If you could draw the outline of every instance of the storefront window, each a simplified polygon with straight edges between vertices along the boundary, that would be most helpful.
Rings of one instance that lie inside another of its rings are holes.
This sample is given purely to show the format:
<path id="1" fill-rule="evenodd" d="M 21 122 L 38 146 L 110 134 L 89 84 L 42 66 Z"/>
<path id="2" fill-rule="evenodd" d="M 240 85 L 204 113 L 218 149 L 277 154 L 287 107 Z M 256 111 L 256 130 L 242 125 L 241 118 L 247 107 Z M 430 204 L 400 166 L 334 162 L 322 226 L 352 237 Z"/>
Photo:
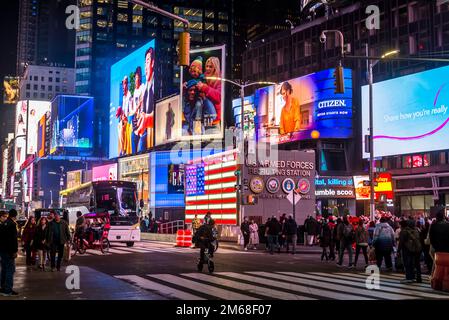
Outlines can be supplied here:
<path id="1" fill-rule="evenodd" d="M 402 163 L 402 167 L 405 168 L 411 168 L 412 166 L 412 157 L 410 156 L 405 156 L 401 159 L 403 159 Z"/>
<path id="2" fill-rule="evenodd" d="M 430 213 L 430 208 L 434 205 L 434 201 L 432 195 L 420 195 L 416 196 L 401 196 L 401 214 L 407 216 L 416 216 L 421 215 L 428 216 Z"/>

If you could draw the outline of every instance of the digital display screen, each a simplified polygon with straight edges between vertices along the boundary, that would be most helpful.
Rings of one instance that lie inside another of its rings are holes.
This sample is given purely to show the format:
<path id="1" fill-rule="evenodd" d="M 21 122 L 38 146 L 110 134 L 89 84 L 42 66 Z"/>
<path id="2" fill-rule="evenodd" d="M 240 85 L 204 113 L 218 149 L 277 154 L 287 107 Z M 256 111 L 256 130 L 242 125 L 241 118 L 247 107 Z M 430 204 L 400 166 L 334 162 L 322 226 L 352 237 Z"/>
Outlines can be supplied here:
<path id="1" fill-rule="evenodd" d="M 152 40 L 111 66 L 111 72 L 110 95 L 109 118 L 109 158 L 115 158 L 120 156 L 133 155 L 144 152 L 153 147 L 154 139 L 154 110 L 155 106 L 154 95 L 155 45 L 155 40 Z"/>
<path id="2" fill-rule="evenodd" d="M 335 69 L 329 69 L 286 81 L 278 85 L 262 88 L 256 91 L 255 98 L 257 113 L 256 125 L 259 141 L 277 144 L 301 140 L 320 138 L 352 138 L 352 70 L 344 68 L 345 94 L 334 94 L 335 88 L 333 74 Z"/>
<path id="3" fill-rule="evenodd" d="M 158 145 L 177 141 L 181 140 L 182 134 L 182 117 L 183 119 L 182 109 L 180 103 L 180 97 L 179 95 L 171 97 L 157 103 L 156 106 L 156 124 L 155 128 L 156 132 L 156 140 L 155 144 Z"/>
<path id="4" fill-rule="evenodd" d="M 449 66 L 439 68 L 373 84 L 373 103 L 374 157 L 379 157 L 449 149 L 449 124 L 449 88 L 448 84 L 449 72 Z M 362 139 L 365 144 L 365 136 L 369 134 L 369 86 L 362 86 Z M 422 159 L 418 157 L 410 158 L 414 166 L 423 166 Z M 364 152 L 363 157 L 368 158 L 370 154 Z"/>

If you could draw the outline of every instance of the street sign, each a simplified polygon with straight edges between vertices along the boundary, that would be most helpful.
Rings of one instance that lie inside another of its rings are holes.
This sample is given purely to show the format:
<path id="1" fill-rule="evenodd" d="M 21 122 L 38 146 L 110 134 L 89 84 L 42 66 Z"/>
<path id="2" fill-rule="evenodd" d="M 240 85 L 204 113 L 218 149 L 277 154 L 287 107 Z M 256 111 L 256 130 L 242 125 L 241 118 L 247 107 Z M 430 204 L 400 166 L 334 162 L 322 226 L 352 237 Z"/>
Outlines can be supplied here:
<path id="1" fill-rule="evenodd" d="M 301 196 L 297 194 L 294 195 L 292 194 L 296 192 L 294 191 L 293 191 L 288 194 L 287 198 L 292 204 L 296 205 L 301 198 Z"/>

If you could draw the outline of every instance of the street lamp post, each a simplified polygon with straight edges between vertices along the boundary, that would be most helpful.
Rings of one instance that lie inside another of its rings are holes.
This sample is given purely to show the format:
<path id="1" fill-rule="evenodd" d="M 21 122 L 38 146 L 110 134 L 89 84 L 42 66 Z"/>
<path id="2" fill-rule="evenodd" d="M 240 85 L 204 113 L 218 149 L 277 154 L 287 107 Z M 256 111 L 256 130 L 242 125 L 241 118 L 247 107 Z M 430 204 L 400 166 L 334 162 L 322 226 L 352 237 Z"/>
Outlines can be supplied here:
<path id="1" fill-rule="evenodd" d="M 244 91 L 246 87 L 257 85 L 274 85 L 278 84 L 274 82 L 262 81 L 252 82 L 242 81 L 239 83 L 235 81 L 219 77 L 215 77 L 211 76 L 212 77 L 205 77 L 205 79 L 224 81 L 232 84 L 240 88 L 241 109 L 241 113 L 240 117 L 241 121 L 240 126 L 241 128 L 240 133 L 240 137 L 241 146 L 239 149 L 242 155 L 240 159 L 241 159 L 240 163 L 244 163 L 242 164 L 245 165 L 245 158 L 246 152 L 245 147 L 244 124 L 244 99 L 245 95 Z M 239 190 L 239 206 L 242 201 L 243 181 L 242 177 L 240 177 Z"/>

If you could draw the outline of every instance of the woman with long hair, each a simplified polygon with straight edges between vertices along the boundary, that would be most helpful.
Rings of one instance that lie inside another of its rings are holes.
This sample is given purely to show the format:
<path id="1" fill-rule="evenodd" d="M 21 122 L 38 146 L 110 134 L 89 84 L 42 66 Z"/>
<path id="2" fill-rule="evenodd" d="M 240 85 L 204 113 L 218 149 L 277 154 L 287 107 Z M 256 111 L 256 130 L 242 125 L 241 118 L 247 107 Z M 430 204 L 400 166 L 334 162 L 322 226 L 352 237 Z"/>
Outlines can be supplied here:
<path id="1" fill-rule="evenodd" d="M 39 257 L 39 268 L 43 271 L 45 271 L 45 263 L 47 255 L 48 247 L 46 242 L 48 231 L 48 222 L 47 218 L 43 216 L 39 220 L 37 224 L 35 235 L 33 240 L 33 244 L 34 248 L 38 251 Z"/>
<path id="2" fill-rule="evenodd" d="M 222 99 L 221 90 L 222 92 L 221 82 L 222 80 L 216 78 L 221 78 L 221 74 L 220 61 L 218 57 L 209 57 L 206 61 L 205 67 L 205 71 L 204 75 L 206 79 L 206 83 L 198 82 L 197 87 L 200 92 L 205 96 L 207 103 L 205 104 L 212 103 L 216 116 L 213 120 L 212 125 L 216 125 L 220 123 L 221 119 L 221 97 Z M 206 110 L 207 110 L 213 115 L 213 111 L 210 105 L 205 105 Z M 216 79 L 209 79 L 214 78 Z"/>
<path id="3" fill-rule="evenodd" d="M 31 266 L 34 264 L 35 260 L 35 252 L 36 254 L 34 247 L 32 247 L 32 244 L 36 230 L 36 220 L 34 216 L 31 216 L 25 224 L 21 239 L 24 247 L 26 251 L 26 264 L 27 266 Z"/>

